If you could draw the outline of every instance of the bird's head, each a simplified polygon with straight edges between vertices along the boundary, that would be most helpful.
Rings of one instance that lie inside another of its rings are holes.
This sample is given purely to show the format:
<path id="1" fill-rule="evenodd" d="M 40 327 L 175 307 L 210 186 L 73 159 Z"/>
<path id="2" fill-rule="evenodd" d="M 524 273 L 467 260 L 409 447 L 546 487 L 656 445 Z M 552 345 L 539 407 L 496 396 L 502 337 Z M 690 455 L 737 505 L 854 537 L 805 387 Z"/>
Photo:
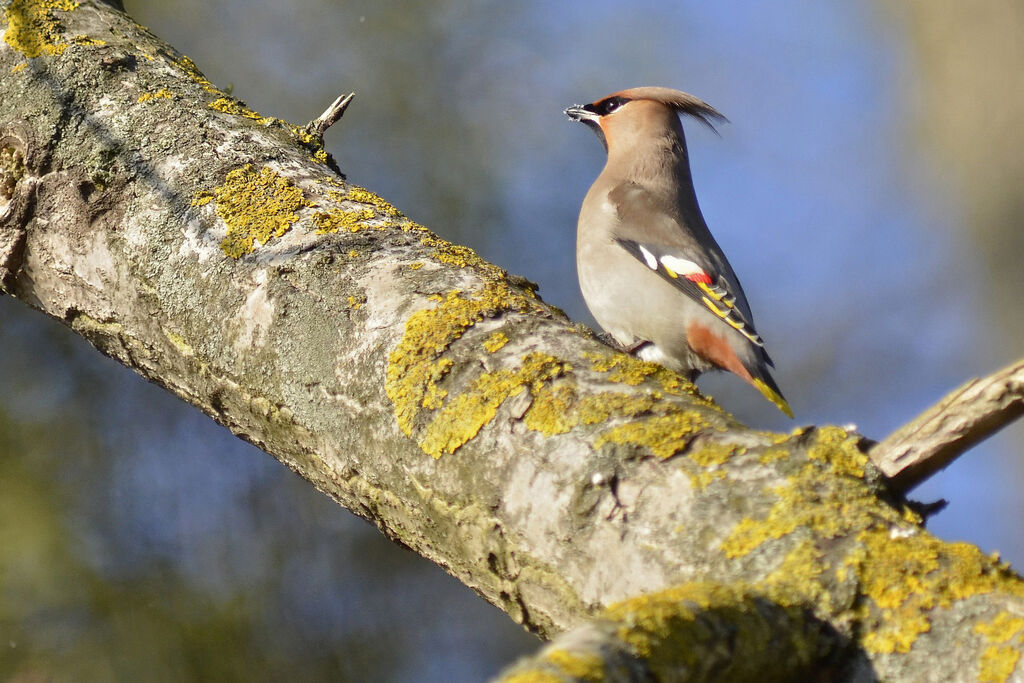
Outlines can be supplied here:
<path id="1" fill-rule="evenodd" d="M 593 129 L 608 151 L 620 140 L 626 141 L 639 135 L 655 134 L 670 128 L 678 128 L 678 114 L 691 115 L 715 131 L 713 122 L 727 122 L 726 118 L 712 106 L 688 93 L 664 87 L 638 87 L 617 92 L 585 105 L 573 105 L 563 111 L 571 119 L 581 122 Z"/>

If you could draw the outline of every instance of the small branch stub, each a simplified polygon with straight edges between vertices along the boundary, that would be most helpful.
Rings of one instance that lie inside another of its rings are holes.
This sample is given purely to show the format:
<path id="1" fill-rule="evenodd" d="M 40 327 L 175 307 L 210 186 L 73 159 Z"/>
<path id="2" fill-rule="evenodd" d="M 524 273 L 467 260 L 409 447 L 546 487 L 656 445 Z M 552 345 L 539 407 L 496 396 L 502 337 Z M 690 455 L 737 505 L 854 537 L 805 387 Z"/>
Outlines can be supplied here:
<path id="1" fill-rule="evenodd" d="M 307 124 L 306 129 L 312 133 L 322 137 L 325 131 L 342 117 L 345 111 L 355 96 L 355 92 L 345 95 L 341 95 L 333 101 L 331 105 L 316 119 Z"/>
<path id="2" fill-rule="evenodd" d="M 873 447 L 869 455 L 897 490 L 908 491 L 946 466 L 974 445 L 988 437 L 1024 413 L 1024 358 L 985 378 L 971 380 L 945 397 L 938 403 Z"/>

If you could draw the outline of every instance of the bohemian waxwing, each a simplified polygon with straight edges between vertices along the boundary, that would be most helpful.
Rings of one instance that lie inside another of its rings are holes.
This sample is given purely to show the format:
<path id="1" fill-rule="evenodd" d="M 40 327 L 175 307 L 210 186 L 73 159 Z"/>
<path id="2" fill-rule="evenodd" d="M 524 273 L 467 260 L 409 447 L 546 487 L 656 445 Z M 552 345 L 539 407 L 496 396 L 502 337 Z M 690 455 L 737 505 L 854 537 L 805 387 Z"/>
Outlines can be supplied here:
<path id="1" fill-rule="evenodd" d="M 596 320 L 621 346 L 645 360 L 656 362 L 695 379 L 699 373 L 712 369 L 730 370 L 754 386 L 786 415 L 794 416 L 768 369 L 774 366 L 753 326 L 753 317 L 738 279 L 706 226 L 695 195 L 680 114 L 689 114 L 713 129 L 712 121 L 726 121 L 725 117 L 708 104 L 687 93 L 663 87 L 640 87 L 617 92 L 590 104 L 569 107 L 564 114 L 593 128 L 607 150 L 607 162 L 583 201 L 577 231 L 577 269 L 583 297 Z"/>

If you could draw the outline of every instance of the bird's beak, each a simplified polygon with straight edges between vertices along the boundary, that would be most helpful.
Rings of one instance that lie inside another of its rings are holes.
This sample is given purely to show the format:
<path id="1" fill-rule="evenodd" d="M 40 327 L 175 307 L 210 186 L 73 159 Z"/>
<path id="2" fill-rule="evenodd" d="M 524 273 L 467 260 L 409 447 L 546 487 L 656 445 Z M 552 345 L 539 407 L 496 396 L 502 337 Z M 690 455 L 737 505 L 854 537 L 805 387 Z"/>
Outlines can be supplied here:
<path id="1" fill-rule="evenodd" d="M 584 105 L 572 105 L 572 106 L 564 110 L 564 114 L 572 120 L 588 123 L 596 123 L 599 117 L 594 113 L 584 108 Z"/>

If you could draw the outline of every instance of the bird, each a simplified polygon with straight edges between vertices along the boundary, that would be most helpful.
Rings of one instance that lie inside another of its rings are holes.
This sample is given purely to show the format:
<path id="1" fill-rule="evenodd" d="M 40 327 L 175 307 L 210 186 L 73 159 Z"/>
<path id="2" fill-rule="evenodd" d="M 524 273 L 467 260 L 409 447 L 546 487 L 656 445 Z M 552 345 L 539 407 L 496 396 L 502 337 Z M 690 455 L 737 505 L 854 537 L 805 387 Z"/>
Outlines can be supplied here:
<path id="1" fill-rule="evenodd" d="M 590 313 L 621 349 L 684 374 L 693 382 L 700 373 L 712 370 L 730 371 L 749 383 L 791 419 L 794 414 L 770 372 L 774 365 L 753 325 L 753 316 L 738 278 L 707 226 L 695 194 L 681 116 L 688 115 L 715 131 L 714 123 L 728 121 L 718 110 L 693 95 L 672 88 L 647 86 L 622 90 L 585 105 L 572 105 L 563 111 L 570 119 L 583 123 L 595 132 L 608 153 L 605 165 L 584 198 L 578 219 L 576 260 L 580 288 Z"/>

